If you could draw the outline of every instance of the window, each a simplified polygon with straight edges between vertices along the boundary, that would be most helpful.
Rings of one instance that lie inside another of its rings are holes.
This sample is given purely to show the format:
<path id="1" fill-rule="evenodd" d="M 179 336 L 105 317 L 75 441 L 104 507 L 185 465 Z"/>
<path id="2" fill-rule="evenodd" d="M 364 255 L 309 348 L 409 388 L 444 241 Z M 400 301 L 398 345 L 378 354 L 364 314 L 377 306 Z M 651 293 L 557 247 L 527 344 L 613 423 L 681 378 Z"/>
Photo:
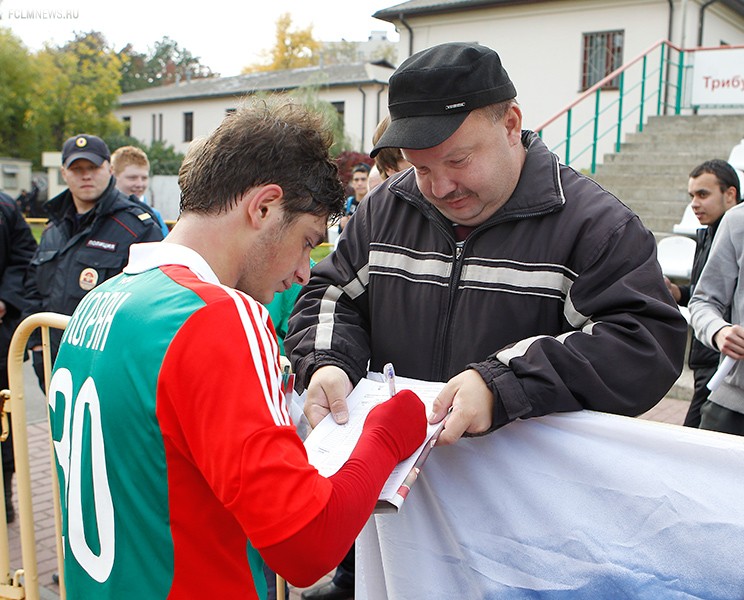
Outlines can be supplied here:
<path id="1" fill-rule="evenodd" d="M 18 189 L 19 183 L 18 173 L 20 169 L 14 165 L 2 165 L 2 186 L 6 191 Z"/>
<path id="2" fill-rule="evenodd" d="M 163 137 L 163 113 L 156 114 L 152 113 L 152 123 L 151 142 L 162 141 Z"/>
<path id="3" fill-rule="evenodd" d="M 227 117 L 228 116 L 236 113 L 236 108 L 227 108 L 225 112 Z"/>
<path id="4" fill-rule="evenodd" d="M 341 118 L 343 120 L 345 113 L 345 103 L 342 101 L 337 101 L 335 102 L 331 102 L 331 105 L 334 107 Z"/>
<path id="5" fill-rule="evenodd" d="M 124 116 L 122 118 L 124 129 L 124 135 L 128 137 L 132 136 L 131 135 L 131 117 L 129 116 Z"/>
<path id="6" fill-rule="evenodd" d="M 193 140 L 193 112 L 184 112 L 184 133 L 183 142 L 189 142 Z"/>
<path id="7" fill-rule="evenodd" d="M 623 30 L 588 33 L 583 34 L 582 80 L 581 85 L 582 91 L 590 88 L 622 65 L 623 56 L 624 34 Z M 619 84 L 619 78 L 615 78 L 603 86 L 603 89 L 617 89 Z"/>

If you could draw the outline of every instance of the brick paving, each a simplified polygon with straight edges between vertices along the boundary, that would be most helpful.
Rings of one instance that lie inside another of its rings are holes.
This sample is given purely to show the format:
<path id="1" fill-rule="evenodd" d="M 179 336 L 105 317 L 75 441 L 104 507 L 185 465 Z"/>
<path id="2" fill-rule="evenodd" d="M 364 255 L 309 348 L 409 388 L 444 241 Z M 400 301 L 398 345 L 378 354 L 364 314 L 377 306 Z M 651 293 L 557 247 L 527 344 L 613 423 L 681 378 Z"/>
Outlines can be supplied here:
<path id="1" fill-rule="evenodd" d="M 59 588 L 52 582 L 52 574 L 57 570 L 53 505 L 50 482 L 51 476 L 50 448 L 47 423 L 43 420 L 29 425 L 29 455 L 31 472 L 40 592 L 42 600 L 53 600 L 58 598 Z M 689 402 L 684 400 L 680 400 L 670 396 L 664 399 L 652 409 L 639 417 L 645 419 L 679 425 L 683 423 Z M 21 565 L 20 536 L 18 518 L 15 523 L 9 525 L 9 540 L 11 573 Z M 689 396 L 684 392 L 690 387 L 684 383 L 676 388 L 676 396 Z M 300 600 L 300 589 L 290 589 L 290 600 Z M 13 503 L 17 507 L 17 496 L 14 484 Z M 320 581 L 328 580 L 327 576 Z"/>

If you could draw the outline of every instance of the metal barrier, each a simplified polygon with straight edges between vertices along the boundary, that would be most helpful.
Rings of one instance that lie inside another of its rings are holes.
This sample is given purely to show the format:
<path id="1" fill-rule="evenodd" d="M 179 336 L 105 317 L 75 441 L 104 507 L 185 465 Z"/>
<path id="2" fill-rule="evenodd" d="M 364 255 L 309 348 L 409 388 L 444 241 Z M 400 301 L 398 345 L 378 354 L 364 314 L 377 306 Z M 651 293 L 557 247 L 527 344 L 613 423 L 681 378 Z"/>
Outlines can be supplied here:
<path id="1" fill-rule="evenodd" d="M 2 440 L 6 439 L 8 434 L 7 412 L 12 415 L 13 444 L 15 459 L 21 546 L 22 568 L 16 569 L 11 576 L 9 550 L 8 528 L 4 518 L 0 518 L 0 600 L 21 599 L 40 600 L 33 512 L 24 386 L 23 365 L 28 338 L 36 329 L 41 328 L 46 389 L 48 389 L 52 365 L 49 328 L 65 329 L 71 317 L 53 313 L 38 313 L 23 320 L 16 330 L 10 344 L 8 358 L 9 390 L 2 390 L 3 402 L 0 412 L 2 419 Z M 63 553 L 61 533 L 61 517 L 56 463 L 50 436 L 50 452 L 55 521 L 57 560 L 61 600 L 66 598 L 63 573 Z M 0 516 L 4 515 L 5 505 L 4 494 L 0 492 Z"/>

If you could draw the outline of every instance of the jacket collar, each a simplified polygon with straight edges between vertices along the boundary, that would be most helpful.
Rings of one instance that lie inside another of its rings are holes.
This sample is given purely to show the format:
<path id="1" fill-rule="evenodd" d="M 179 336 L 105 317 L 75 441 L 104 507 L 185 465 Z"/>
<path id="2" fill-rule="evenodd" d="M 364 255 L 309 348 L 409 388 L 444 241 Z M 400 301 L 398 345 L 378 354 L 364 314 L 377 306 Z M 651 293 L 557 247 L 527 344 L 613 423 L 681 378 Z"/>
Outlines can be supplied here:
<path id="1" fill-rule="evenodd" d="M 74 202 L 70 190 L 66 190 L 48 201 L 44 206 L 50 217 L 53 222 L 58 223 L 62 221 L 67 215 L 75 211 Z M 115 178 L 112 176 L 107 187 L 97 201 L 91 212 L 91 217 L 101 216 L 113 212 L 115 203 L 121 195 L 115 187 Z"/>

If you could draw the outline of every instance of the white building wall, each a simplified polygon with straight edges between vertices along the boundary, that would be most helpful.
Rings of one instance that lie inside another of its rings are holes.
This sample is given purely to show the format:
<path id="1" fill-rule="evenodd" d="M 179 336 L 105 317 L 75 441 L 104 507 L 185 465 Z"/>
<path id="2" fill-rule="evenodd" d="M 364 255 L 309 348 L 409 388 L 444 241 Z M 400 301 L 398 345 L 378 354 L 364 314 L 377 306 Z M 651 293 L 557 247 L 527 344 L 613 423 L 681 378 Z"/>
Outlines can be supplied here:
<path id="1" fill-rule="evenodd" d="M 643 1 L 588 2 L 579 0 L 572 2 L 561 2 L 466 11 L 457 15 L 408 19 L 414 30 L 414 52 L 441 43 L 454 41 L 477 42 L 497 50 L 515 85 L 528 127 L 537 126 L 573 100 L 581 93 L 581 54 L 583 33 L 621 29 L 625 30 L 624 60 L 632 58 L 646 49 L 654 42 L 665 37 L 667 29 L 667 13 L 664 9 L 666 2 L 652 5 Z M 408 40 L 401 35 L 401 45 L 407 48 Z"/>
<path id="2" fill-rule="evenodd" d="M 180 191 L 178 184 L 178 177 L 175 175 L 156 175 L 150 179 L 148 194 L 149 203 L 159 211 L 164 220 L 169 221 L 176 221 L 179 215 Z"/>
<path id="3" fill-rule="evenodd" d="M 229 109 L 238 108 L 244 97 L 222 97 L 204 99 L 184 100 L 121 107 L 115 111 L 117 118 L 130 117 L 130 134 L 144 143 L 149 144 L 158 139 L 159 118 L 162 114 L 162 141 L 169 145 L 173 145 L 176 151 L 185 153 L 190 142 L 184 141 L 184 112 L 193 112 L 193 138 L 209 135 L 221 122 Z M 377 124 L 387 111 L 387 92 L 384 80 L 379 83 L 365 84 L 361 86 L 341 86 L 318 89 L 318 96 L 322 100 L 334 103 L 344 102 L 344 123 L 346 132 L 353 149 L 368 152 L 372 146 L 371 139 Z M 153 114 L 155 119 L 155 137 L 153 138 L 152 128 Z"/>
<path id="4" fill-rule="evenodd" d="M 582 41 L 584 33 L 618 30 L 624 30 L 624 64 L 642 54 L 658 41 L 667 38 L 669 23 L 669 3 L 664 0 L 571 0 L 567 1 L 471 10 L 438 16 L 408 17 L 407 21 L 413 29 L 413 53 L 437 44 L 454 41 L 477 42 L 496 50 L 515 85 L 523 112 L 525 128 L 534 130 L 581 95 Z M 732 43 L 744 43 L 744 33 L 739 24 L 732 23 L 733 13 L 723 8 L 716 10 L 709 6 L 705 15 L 706 38 L 716 45 L 724 36 Z M 682 2 L 675 0 L 672 43 L 680 44 L 683 21 L 687 46 L 695 46 L 699 5 L 698 0 L 689 0 L 685 17 L 681 9 Z M 575 108 L 572 117 L 573 129 L 594 115 L 594 101 L 588 101 Z M 545 142 L 553 148 L 565 135 L 565 122 L 545 132 Z M 600 162 L 604 153 L 612 151 L 617 135 L 611 131 L 603 138 L 597 158 Z M 591 142 L 592 130 L 590 126 L 573 142 L 572 155 Z M 410 39 L 407 29 L 399 26 L 400 36 L 399 56 L 407 57 Z M 587 152 L 580 158 L 571 162 L 578 168 L 586 168 L 591 162 L 591 154 Z M 602 91 L 602 106 L 617 98 L 618 93 Z M 633 131 L 637 124 L 632 115 L 624 126 L 623 132 Z M 645 116 L 655 113 L 655 102 L 645 108 Z M 657 69 L 658 65 L 649 65 L 649 69 Z M 631 107 L 623 106 L 624 114 Z"/>
<path id="5" fill-rule="evenodd" d="M 9 157 L 0 157 L 0 190 L 15 199 L 19 196 L 22 191 L 31 191 L 32 172 L 30 160 L 21 159 Z"/>
<path id="6" fill-rule="evenodd" d="M 62 153 L 58 151 L 42 152 L 42 165 L 47 171 L 47 199 L 51 199 L 64 191 L 67 187 L 61 175 L 61 169 L 62 161 L 61 159 Z"/>
<path id="7" fill-rule="evenodd" d="M 736 45 L 744 43 L 744 26 L 739 19 L 738 22 L 734 20 L 735 16 L 731 11 L 714 3 L 708 6 L 704 14 L 704 25 L 702 47 L 718 46 L 724 43 L 731 45 Z M 698 21 L 699 7 L 697 3 L 694 3 L 695 16 L 693 20 L 695 29 L 694 37 L 691 38 L 691 42 L 688 46 L 696 45 L 698 36 Z"/>

